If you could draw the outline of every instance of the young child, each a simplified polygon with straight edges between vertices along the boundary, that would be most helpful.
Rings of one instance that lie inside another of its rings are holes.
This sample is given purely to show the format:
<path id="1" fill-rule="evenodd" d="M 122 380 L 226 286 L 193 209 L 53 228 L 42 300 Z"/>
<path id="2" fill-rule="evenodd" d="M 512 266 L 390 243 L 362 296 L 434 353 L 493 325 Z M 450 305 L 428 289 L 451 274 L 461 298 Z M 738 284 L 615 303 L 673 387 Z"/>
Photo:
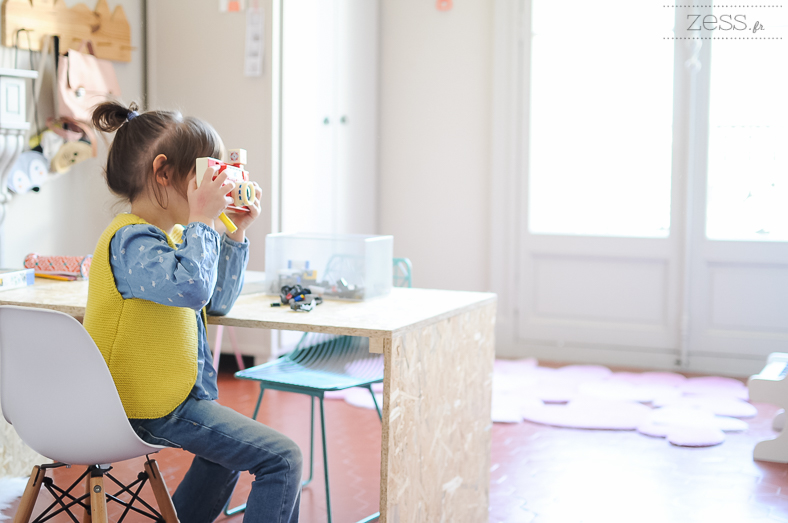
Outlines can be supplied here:
<path id="1" fill-rule="evenodd" d="M 94 255 L 84 324 L 105 358 L 131 425 L 141 439 L 149 443 L 181 448 L 195 455 L 191 466 L 172 497 L 180 520 L 185 523 L 212 522 L 217 518 L 231 494 L 241 470 L 255 475 L 244 518 L 245 522 L 297 522 L 301 487 L 302 455 L 296 444 L 280 433 L 217 403 L 217 379 L 206 337 L 206 314 L 227 314 L 241 291 L 249 246 L 244 232 L 260 214 L 259 202 L 247 213 L 230 214 L 239 230 L 219 237 L 213 223 L 231 200 L 225 196 L 233 186 L 222 173 L 213 182 L 214 168 L 208 170 L 198 188 L 195 179 L 195 160 L 199 157 L 219 157 L 224 146 L 214 129 L 203 121 L 164 111 L 137 112 L 135 103 L 128 107 L 108 101 L 96 107 L 92 123 L 103 132 L 117 131 L 107 159 L 106 178 L 110 190 L 131 203 L 131 213 L 118 215 L 100 237 Z M 258 202 L 262 192 L 256 186 Z"/>

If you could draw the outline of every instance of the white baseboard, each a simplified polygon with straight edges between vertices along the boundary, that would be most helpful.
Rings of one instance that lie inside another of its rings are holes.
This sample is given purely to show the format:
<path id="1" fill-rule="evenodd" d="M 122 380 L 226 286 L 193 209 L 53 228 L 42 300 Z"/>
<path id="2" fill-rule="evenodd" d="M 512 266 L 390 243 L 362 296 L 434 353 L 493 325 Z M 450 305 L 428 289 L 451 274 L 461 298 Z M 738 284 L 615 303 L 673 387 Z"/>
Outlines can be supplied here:
<path id="1" fill-rule="evenodd" d="M 566 345 L 560 348 L 554 344 L 543 344 L 536 342 L 522 342 L 498 343 L 496 347 L 496 356 L 503 358 L 523 358 L 532 357 L 542 361 L 582 364 L 593 364 L 649 370 L 656 370 L 721 375 L 735 377 L 746 377 L 759 372 L 766 363 L 765 358 L 757 358 L 735 355 L 713 354 L 691 354 L 686 366 L 678 365 L 678 350 L 661 350 L 638 347 L 622 347 L 574 346 Z"/>

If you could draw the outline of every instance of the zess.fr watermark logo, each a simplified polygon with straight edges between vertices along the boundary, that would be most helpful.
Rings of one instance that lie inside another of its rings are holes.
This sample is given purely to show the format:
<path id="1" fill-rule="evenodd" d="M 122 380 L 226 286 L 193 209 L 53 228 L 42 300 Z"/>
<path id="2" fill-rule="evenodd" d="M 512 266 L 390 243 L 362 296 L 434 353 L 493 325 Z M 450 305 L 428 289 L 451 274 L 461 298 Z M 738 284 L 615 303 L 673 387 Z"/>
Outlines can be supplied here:
<path id="1" fill-rule="evenodd" d="M 689 21 L 686 31 L 696 31 L 700 32 L 704 30 L 709 31 L 750 31 L 754 34 L 765 29 L 765 27 L 761 22 L 757 20 L 752 24 L 748 24 L 746 14 L 723 14 L 718 16 L 711 14 L 690 14 L 685 16 Z"/>
<path id="2" fill-rule="evenodd" d="M 679 10 L 674 36 L 664 39 L 701 40 L 782 40 L 786 38 L 785 7 L 781 4 L 754 4 L 750 5 L 702 5 L 698 6 L 682 5 L 667 5 L 663 7 Z"/>

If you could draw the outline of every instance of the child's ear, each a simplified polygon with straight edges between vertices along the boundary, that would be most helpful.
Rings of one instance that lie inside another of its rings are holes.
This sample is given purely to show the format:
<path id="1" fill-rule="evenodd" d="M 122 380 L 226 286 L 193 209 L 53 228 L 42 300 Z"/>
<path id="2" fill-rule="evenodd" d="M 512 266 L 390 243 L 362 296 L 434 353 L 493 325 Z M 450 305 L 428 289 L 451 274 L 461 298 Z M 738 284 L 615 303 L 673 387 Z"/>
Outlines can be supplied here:
<path id="1" fill-rule="evenodd" d="M 171 184 L 172 181 L 168 171 L 167 162 L 167 156 L 160 154 L 154 158 L 153 167 L 154 178 L 156 182 L 165 187 Z"/>

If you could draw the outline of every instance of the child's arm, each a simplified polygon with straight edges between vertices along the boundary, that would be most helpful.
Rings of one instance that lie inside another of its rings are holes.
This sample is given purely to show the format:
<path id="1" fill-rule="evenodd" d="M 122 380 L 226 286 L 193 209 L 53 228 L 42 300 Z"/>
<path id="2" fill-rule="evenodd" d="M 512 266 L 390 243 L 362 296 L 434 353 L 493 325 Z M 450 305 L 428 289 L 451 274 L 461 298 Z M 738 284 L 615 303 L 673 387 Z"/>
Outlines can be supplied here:
<path id="1" fill-rule="evenodd" d="M 184 228 L 182 244 L 176 249 L 170 247 L 163 232 L 154 226 L 146 224 L 132 225 L 121 228 L 112 239 L 110 249 L 112 268 L 118 290 L 124 298 L 139 298 L 162 304 L 199 310 L 208 303 L 215 287 L 217 262 L 219 251 L 219 236 L 216 231 L 202 223 L 192 222 Z"/>
<path id="2" fill-rule="evenodd" d="M 244 275 L 249 256 L 249 242 L 245 238 L 243 242 L 234 241 L 227 235 L 223 235 L 221 245 L 217 273 L 217 281 L 214 293 L 207 307 L 207 314 L 214 315 L 223 315 L 227 314 L 238 297 L 243 287 Z"/>
<path id="3" fill-rule="evenodd" d="M 249 243 L 245 236 L 245 231 L 256 219 L 260 215 L 262 190 L 255 182 L 256 202 L 249 207 L 249 213 L 231 213 L 232 219 L 237 227 L 236 233 L 223 235 L 217 273 L 218 273 L 215 291 L 207 308 L 207 314 L 216 315 L 223 315 L 227 314 L 238 297 L 243 287 L 244 275 L 249 255 L 248 249 Z"/>

